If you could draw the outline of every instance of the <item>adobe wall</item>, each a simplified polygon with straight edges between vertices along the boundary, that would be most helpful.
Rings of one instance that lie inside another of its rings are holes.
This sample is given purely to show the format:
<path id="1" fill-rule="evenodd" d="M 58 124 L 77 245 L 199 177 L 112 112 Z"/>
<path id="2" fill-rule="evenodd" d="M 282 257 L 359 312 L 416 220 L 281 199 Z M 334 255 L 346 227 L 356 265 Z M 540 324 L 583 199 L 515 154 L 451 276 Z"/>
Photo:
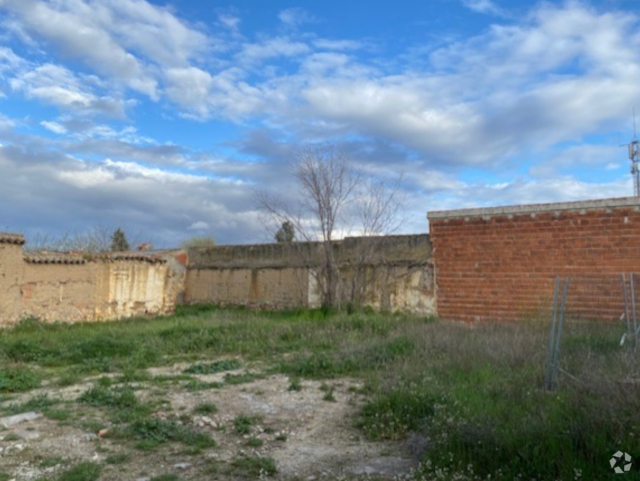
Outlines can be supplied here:
<path id="1" fill-rule="evenodd" d="M 548 314 L 551 309 L 554 276 L 570 276 L 581 280 L 569 286 L 570 297 L 583 291 L 582 315 L 617 320 L 624 308 L 620 285 L 620 272 L 640 272 L 640 199 L 635 197 L 592 201 L 430 212 L 428 216 L 436 274 L 437 311 L 440 318 L 468 321 L 497 320 L 512 320 L 541 313 Z"/>
<path id="2" fill-rule="evenodd" d="M 186 285 L 186 303 L 204 302 L 274 308 L 319 307 L 321 299 L 315 269 L 321 262 L 321 244 L 314 242 L 297 242 L 290 244 L 272 244 L 241 246 L 223 246 L 190 249 Z M 344 284 L 348 287 L 354 275 L 354 266 L 365 266 L 366 274 L 371 280 L 362 304 L 385 310 L 406 310 L 427 314 L 434 314 L 432 271 L 430 262 L 431 248 L 428 235 L 406 235 L 408 236 L 354 237 L 334 242 L 334 254 L 344 276 Z"/>
<path id="3" fill-rule="evenodd" d="M 307 269 L 286 267 L 278 268 L 223 268 L 189 268 L 186 284 L 187 303 L 212 303 L 222 305 L 241 305 L 256 308 L 281 309 L 288 309 L 309 305 L 309 297 L 310 275 Z"/>
<path id="4" fill-rule="evenodd" d="M 0 326 L 10 325 L 26 317 L 35 317 L 44 321 L 57 321 L 104 320 L 150 314 L 168 314 L 174 311 L 176 304 L 183 302 L 186 271 L 186 254 L 182 251 L 167 251 L 156 253 L 110 253 L 97 255 L 62 253 L 22 253 L 24 239 L 21 235 L 0 233 Z"/>
<path id="5" fill-rule="evenodd" d="M 0 326 L 3 319 L 9 319 L 14 320 L 20 318 L 21 314 L 21 301 L 20 296 L 22 257 L 22 247 L 25 241 L 22 234 L 0 233 Z"/>

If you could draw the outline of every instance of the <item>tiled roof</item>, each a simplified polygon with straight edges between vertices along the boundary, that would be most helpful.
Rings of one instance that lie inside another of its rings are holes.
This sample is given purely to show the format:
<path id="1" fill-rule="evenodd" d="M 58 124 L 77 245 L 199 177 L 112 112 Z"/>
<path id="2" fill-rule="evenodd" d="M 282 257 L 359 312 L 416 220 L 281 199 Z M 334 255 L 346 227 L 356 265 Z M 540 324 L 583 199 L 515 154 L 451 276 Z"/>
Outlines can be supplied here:
<path id="1" fill-rule="evenodd" d="M 111 252 L 96 254 L 93 256 L 94 258 L 109 261 L 125 260 L 132 261 L 140 261 L 152 263 L 166 263 L 166 259 L 154 254 L 150 253 L 130 251 L 131 252 Z"/>
<path id="2" fill-rule="evenodd" d="M 0 232 L 0 243 L 4 243 L 13 244 L 23 245 L 25 242 L 24 235 L 17 233 L 12 233 Z"/>
<path id="3" fill-rule="evenodd" d="M 41 252 L 39 253 L 28 253 L 24 258 L 26 262 L 34 264 L 82 264 L 86 263 L 86 258 L 80 255 L 65 253 L 55 253 Z"/>

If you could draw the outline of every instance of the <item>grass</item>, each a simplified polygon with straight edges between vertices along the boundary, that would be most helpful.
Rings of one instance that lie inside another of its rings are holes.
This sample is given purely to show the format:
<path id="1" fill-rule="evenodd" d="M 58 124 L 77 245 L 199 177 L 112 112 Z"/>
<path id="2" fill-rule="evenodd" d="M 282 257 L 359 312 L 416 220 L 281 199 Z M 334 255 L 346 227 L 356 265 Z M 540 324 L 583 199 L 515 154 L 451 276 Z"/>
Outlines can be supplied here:
<path id="1" fill-rule="evenodd" d="M 214 414 L 218 412 L 218 408 L 217 407 L 214 403 L 210 402 L 204 402 L 196 405 L 193 409 L 193 413 L 198 414 Z"/>
<path id="2" fill-rule="evenodd" d="M 185 369 L 182 373 L 191 374 L 198 374 L 202 375 L 211 374 L 238 369 L 243 365 L 237 359 L 225 359 L 209 363 L 202 363 L 194 364 Z"/>
<path id="3" fill-rule="evenodd" d="M 262 475 L 271 476 L 277 474 L 277 469 L 275 461 L 269 457 L 248 456 L 244 456 L 233 460 L 232 465 L 235 469 L 237 474 L 241 474 L 256 479 Z"/>
<path id="4" fill-rule="evenodd" d="M 404 315 L 310 311 L 257 313 L 241 309 L 225 310 L 195 306 L 164 318 L 127 320 L 107 323 L 43 324 L 31 320 L 0 332 L 0 396 L 32 390 L 48 379 L 63 386 L 78 383 L 89 374 L 114 373 L 115 378 L 101 377 L 76 401 L 77 405 L 109 414 L 114 425 L 113 432 L 123 440 L 132 439 L 140 449 L 152 449 L 173 441 L 197 450 L 213 446 L 213 439 L 172 419 L 161 419 L 151 416 L 154 406 L 136 396 L 136 381 L 160 386 L 171 382 L 176 389 L 199 391 L 222 387 L 221 383 L 205 383 L 193 377 L 259 364 L 263 372 L 289 375 L 289 390 L 298 391 L 306 379 L 329 381 L 343 377 L 359 378 L 364 387 L 352 395 L 366 396 L 355 423 L 369 440 L 408 440 L 422 461 L 414 476 L 417 481 L 445 480 L 473 481 L 609 479 L 613 474 L 607 461 L 616 450 L 628 451 L 636 460 L 640 455 L 640 361 L 637 353 L 619 345 L 620 325 L 566 322 L 561 357 L 561 372 L 558 391 L 548 392 L 542 389 L 549 322 L 469 326 Z M 233 460 L 233 468 L 246 477 L 275 473 L 275 463 L 269 458 L 244 457 Z M 143 368 L 177 363 L 190 363 L 184 373 L 170 378 L 149 378 Z M 256 418 L 239 414 L 232 422 L 235 434 L 250 435 Z M 53 400 L 35 397 L 20 406 L 54 412 Z M 257 374 L 226 373 L 225 384 L 250 382 Z M 216 405 L 204 402 L 195 406 L 194 414 L 214 414 Z M 334 392 L 328 384 L 323 396 L 330 402 Z M 639 471 L 631 471 L 624 479 L 640 479 Z"/>
<path id="5" fill-rule="evenodd" d="M 233 421 L 234 429 L 236 433 L 242 435 L 251 433 L 251 428 L 254 424 L 257 418 L 242 414 L 240 414 L 235 417 Z"/>
<path id="6" fill-rule="evenodd" d="M 16 365 L 3 368 L 0 368 L 0 393 L 12 393 L 28 391 L 35 388 L 39 387 L 41 382 L 41 377 L 35 370 L 23 365 Z"/>
<path id="7" fill-rule="evenodd" d="M 96 481 L 99 479 L 101 471 L 101 466 L 92 462 L 82 462 L 65 471 L 59 475 L 57 479 L 60 481 Z"/>

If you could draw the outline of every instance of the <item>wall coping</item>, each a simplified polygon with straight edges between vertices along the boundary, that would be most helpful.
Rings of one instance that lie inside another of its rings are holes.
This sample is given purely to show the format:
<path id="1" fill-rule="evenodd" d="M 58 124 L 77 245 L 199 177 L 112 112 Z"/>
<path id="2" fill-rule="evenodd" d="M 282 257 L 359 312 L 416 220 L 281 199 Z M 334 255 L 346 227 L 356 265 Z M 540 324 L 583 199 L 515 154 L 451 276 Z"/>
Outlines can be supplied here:
<path id="1" fill-rule="evenodd" d="M 0 232 L 0 243 L 16 244 L 21 245 L 25 244 L 25 239 L 23 234 L 18 233 Z"/>
<path id="2" fill-rule="evenodd" d="M 640 197 L 624 197 L 622 198 L 614 198 L 582 201 L 518 205 L 480 208 L 474 208 L 438 211 L 432 211 L 427 213 L 427 220 L 444 219 L 466 217 L 477 217 L 503 215 L 520 215 L 564 211 L 597 210 L 610 209 L 624 207 L 640 207 Z"/>

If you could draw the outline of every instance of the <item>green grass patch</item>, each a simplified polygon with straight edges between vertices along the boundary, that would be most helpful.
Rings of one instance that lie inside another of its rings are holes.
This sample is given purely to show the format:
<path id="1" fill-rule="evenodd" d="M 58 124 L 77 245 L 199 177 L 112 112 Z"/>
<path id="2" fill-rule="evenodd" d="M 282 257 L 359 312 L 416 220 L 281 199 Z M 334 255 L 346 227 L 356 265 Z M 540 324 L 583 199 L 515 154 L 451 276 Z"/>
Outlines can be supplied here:
<path id="1" fill-rule="evenodd" d="M 162 444 L 169 442 L 179 442 L 189 446 L 204 449 L 216 446 L 214 439 L 207 434 L 179 424 L 174 420 L 166 420 L 150 417 L 149 418 L 139 419 L 131 423 L 124 432 L 125 436 L 131 437 L 144 443 L 137 445 L 147 449 L 151 449 Z"/>
<path id="2" fill-rule="evenodd" d="M 116 465 L 125 463 L 131 459 L 131 454 L 122 452 L 123 453 L 117 453 L 108 455 L 105 459 L 105 463 L 108 464 Z"/>
<path id="3" fill-rule="evenodd" d="M 0 368 L 0 393 L 12 393 L 28 391 L 35 388 L 39 387 L 41 383 L 41 376 L 35 371 L 27 366 L 18 365 L 11 367 Z"/>
<path id="4" fill-rule="evenodd" d="M 202 363 L 194 364 L 185 369 L 182 373 L 204 375 L 239 369 L 242 365 L 237 359 L 226 359 L 225 360 L 221 360 L 210 363 Z"/>
<path id="5" fill-rule="evenodd" d="M 234 429 L 236 433 L 242 435 L 251 433 L 251 429 L 257 419 L 256 417 L 240 414 L 235 417 L 233 421 Z"/>
<path id="6" fill-rule="evenodd" d="M 196 405 L 193 409 L 193 413 L 198 414 L 214 414 L 218 412 L 218 408 L 217 407 L 214 403 L 210 402 L 204 402 Z"/>
<path id="7" fill-rule="evenodd" d="M 100 478 L 101 470 L 101 466 L 92 462 L 82 462 L 60 474 L 57 479 L 60 481 L 96 481 Z"/>
<path id="8" fill-rule="evenodd" d="M 9 414 L 15 414 L 30 411 L 43 411 L 61 402 L 59 399 L 52 399 L 45 393 L 34 397 L 20 404 L 11 404 L 3 410 Z"/>
<path id="9" fill-rule="evenodd" d="M 240 474 L 255 479 L 262 475 L 271 476 L 277 474 L 277 467 L 273 458 L 267 457 L 249 456 L 245 456 L 234 459 L 231 464 L 235 468 L 236 474 Z"/>
<path id="10" fill-rule="evenodd" d="M 155 476 L 150 479 L 150 481 L 178 481 L 179 477 L 175 474 L 171 473 L 165 473 L 167 474 L 163 474 Z"/>

